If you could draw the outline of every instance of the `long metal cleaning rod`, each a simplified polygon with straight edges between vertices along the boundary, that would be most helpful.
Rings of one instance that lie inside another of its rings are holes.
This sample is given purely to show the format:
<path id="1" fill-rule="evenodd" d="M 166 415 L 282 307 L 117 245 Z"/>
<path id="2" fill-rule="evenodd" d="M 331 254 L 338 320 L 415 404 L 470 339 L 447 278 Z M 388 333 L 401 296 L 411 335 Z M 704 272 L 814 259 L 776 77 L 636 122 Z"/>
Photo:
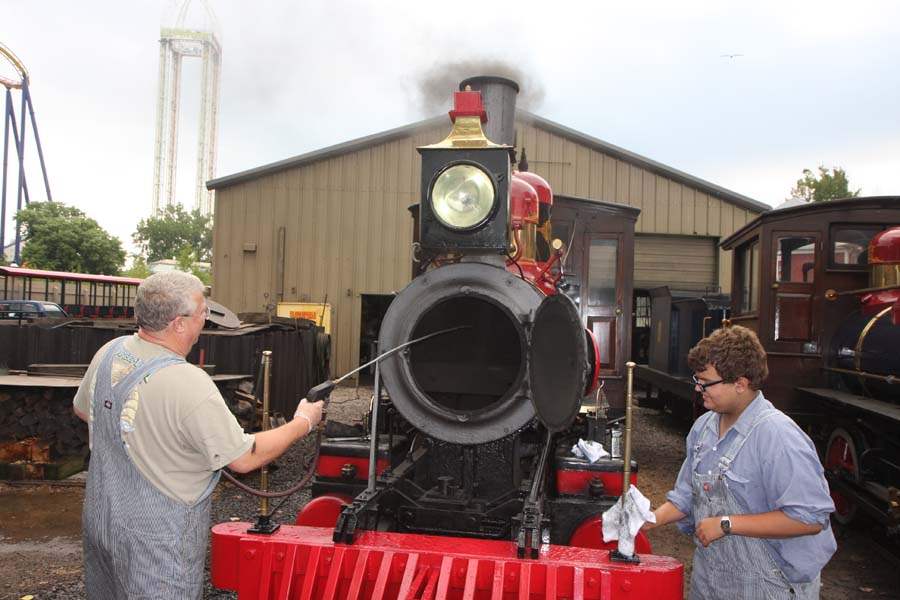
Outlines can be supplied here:
<path id="1" fill-rule="evenodd" d="M 371 419 L 370 448 L 369 457 L 369 466 L 367 490 L 371 492 L 375 490 L 375 483 L 377 472 L 377 456 L 379 443 L 378 438 L 378 418 L 381 393 L 380 368 L 380 362 L 377 362 L 375 369 L 374 392 Z M 389 453 L 392 450 L 388 449 Z"/>
<path id="2" fill-rule="evenodd" d="M 332 382 L 336 385 L 358 372 L 371 365 L 378 363 L 382 360 L 404 348 L 414 344 L 436 336 L 458 330 L 469 329 L 472 327 L 468 325 L 463 325 L 434 332 L 409 341 L 399 345 L 387 351 L 373 359 L 349 372 Z"/>

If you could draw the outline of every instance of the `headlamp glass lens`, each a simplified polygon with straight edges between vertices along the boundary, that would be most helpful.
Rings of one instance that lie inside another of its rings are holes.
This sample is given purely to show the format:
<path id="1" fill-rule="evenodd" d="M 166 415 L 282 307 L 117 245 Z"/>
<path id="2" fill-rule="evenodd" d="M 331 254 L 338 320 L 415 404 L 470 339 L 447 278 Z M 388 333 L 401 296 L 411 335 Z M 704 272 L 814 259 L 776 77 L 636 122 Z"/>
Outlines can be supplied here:
<path id="1" fill-rule="evenodd" d="M 495 194 L 492 182 L 487 173 L 476 166 L 462 164 L 452 166 L 439 175 L 432 188 L 431 200 L 433 209 L 437 217 L 445 226 L 455 229 L 468 229 L 480 225 L 489 215 L 494 204 Z"/>

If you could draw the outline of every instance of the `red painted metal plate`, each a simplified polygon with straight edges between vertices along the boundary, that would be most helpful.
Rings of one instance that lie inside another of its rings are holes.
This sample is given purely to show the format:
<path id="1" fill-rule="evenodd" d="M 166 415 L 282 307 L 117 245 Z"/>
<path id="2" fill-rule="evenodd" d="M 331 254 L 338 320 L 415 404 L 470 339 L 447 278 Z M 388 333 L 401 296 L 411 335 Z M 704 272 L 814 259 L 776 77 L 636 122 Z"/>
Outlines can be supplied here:
<path id="1" fill-rule="evenodd" d="M 332 543 L 332 528 L 283 526 L 271 536 L 247 534 L 248 523 L 222 523 L 212 529 L 212 582 L 217 587 L 237 591 L 239 599 L 368 600 L 592 600 L 631 599 L 680 600 L 682 596 L 683 565 L 671 558 L 644 554 L 639 565 L 610 562 L 608 551 L 574 547 L 545 545 L 536 560 L 518 559 L 514 542 L 363 531 L 352 546 Z"/>

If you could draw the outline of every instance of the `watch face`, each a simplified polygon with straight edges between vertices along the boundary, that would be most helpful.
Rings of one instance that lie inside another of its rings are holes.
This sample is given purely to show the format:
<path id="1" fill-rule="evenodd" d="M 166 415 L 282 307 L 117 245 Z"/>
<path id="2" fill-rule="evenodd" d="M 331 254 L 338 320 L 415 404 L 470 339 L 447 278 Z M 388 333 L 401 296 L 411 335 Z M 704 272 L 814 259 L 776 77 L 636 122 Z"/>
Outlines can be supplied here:
<path id="1" fill-rule="evenodd" d="M 726 517 L 723 517 L 720 523 L 721 527 L 724 532 L 724 533 L 729 534 L 731 533 L 731 523 L 730 518 Z"/>

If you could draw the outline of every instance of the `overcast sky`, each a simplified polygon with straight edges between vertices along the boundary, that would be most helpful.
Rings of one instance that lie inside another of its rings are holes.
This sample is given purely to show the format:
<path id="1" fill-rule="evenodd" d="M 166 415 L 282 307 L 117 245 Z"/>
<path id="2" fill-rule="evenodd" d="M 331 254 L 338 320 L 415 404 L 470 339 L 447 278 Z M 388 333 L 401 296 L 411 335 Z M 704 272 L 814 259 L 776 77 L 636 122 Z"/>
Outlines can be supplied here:
<path id="1" fill-rule="evenodd" d="M 865 195 L 900 194 L 900 2 L 833 1 L 579 2 L 403 1 L 273 0 L 263 1 L 210 0 L 223 48 L 217 177 L 432 117 L 446 108 L 426 102 L 422 84 L 462 63 L 503 63 L 518 71 L 530 110 L 544 117 L 773 206 L 785 199 L 804 168 L 840 165 Z M 180 1 L 83 1 L 0 0 L 0 41 L 16 53 L 30 72 L 31 90 L 54 199 L 78 206 L 127 245 L 139 219 L 150 215 L 160 26 L 172 23 Z M 199 60 L 185 61 L 177 195 L 192 206 L 199 89 Z M 32 167 L 28 181 L 34 199 L 44 199 L 39 173 Z M 206 24 L 201 0 L 194 0 L 189 24 Z M 32 138 L 26 160 L 37 165 Z"/>

